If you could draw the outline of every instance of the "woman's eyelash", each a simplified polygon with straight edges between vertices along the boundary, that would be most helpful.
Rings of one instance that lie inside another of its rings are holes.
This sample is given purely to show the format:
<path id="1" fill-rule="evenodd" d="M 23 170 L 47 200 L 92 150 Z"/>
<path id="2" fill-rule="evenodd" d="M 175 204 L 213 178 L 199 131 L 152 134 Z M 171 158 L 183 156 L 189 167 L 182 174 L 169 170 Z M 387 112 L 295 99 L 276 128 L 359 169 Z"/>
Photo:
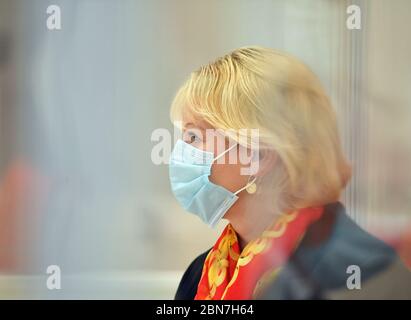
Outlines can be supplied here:
<path id="1" fill-rule="evenodd" d="M 189 132 L 188 134 L 191 142 L 197 141 L 199 139 L 198 135 L 194 134 L 196 133 Z"/>

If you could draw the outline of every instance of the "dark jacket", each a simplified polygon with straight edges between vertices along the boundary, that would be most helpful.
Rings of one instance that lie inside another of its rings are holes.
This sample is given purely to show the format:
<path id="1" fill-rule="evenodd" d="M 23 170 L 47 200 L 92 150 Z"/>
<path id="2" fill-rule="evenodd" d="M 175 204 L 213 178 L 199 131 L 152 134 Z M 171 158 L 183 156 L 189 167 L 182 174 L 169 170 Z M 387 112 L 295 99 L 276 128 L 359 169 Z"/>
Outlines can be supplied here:
<path id="1" fill-rule="evenodd" d="M 268 285 L 259 299 L 322 299 L 326 298 L 345 299 L 388 299 L 392 298 L 403 299 L 411 299 L 411 273 L 403 265 L 395 252 L 391 247 L 362 229 L 347 215 L 342 204 L 338 202 L 327 205 L 321 218 L 310 226 L 296 251 L 292 255 L 273 282 Z M 184 273 L 174 299 L 194 299 L 205 259 L 210 249 L 196 258 Z M 351 288 L 347 283 L 353 272 L 350 266 L 354 266 L 360 273 L 360 287 Z"/>

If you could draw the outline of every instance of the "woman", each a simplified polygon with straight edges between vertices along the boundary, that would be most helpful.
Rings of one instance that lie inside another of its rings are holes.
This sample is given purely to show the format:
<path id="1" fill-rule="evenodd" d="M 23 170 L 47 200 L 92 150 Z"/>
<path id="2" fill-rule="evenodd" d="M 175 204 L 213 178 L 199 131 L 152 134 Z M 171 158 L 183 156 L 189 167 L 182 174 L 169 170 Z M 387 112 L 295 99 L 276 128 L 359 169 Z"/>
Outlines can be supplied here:
<path id="1" fill-rule="evenodd" d="M 183 139 L 177 142 L 170 160 L 170 178 L 172 190 L 177 199 L 186 210 L 199 216 L 206 223 L 214 227 L 223 217 L 229 222 L 213 247 L 195 259 L 184 274 L 176 295 L 176 299 L 193 299 L 316 298 L 328 296 L 330 291 L 347 286 L 358 286 L 355 278 L 347 285 L 348 267 L 357 266 L 362 274 L 361 281 L 386 267 L 397 259 L 393 250 L 355 225 L 347 216 L 338 200 L 350 177 L 350 167 L 343 155 L 337 129 L 336 117 L 324 90 L 316 77 L 303 63 L 284 53 L 261 47 L 245 47 L 236 50 L 194 72 L 179 90 L 172 104 L 171 113 L 173 121 L 182 124 Z M 233 156 L 238 160 L 243 154 L 250 155 L 245 161 L 230 161 Z"/>

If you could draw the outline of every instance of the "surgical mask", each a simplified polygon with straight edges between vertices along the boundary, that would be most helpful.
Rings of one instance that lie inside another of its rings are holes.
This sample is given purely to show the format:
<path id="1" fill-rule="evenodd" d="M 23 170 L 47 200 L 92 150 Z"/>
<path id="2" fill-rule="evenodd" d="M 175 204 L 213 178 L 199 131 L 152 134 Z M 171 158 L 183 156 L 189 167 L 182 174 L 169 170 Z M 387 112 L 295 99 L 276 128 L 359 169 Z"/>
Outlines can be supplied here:
<path id="1" fill-rule="evenodd" d="M 224 188 L 209 181 L 209 177 L 213 163 L 236 146 L 234 145 L 227 149 L 215 158 L 213 153 L 204 151 L 194 147 L 182 140 L 178 140 L 171 155 L 169 165 L 169 173 L 172 191 L 179 202 L 187 211 L 198 216 L 207 224 L 214 228 L 228 210 L 238 199 L 237 194 L 247 188 L 250 183 L 245 186 L 234 193 Z"/>

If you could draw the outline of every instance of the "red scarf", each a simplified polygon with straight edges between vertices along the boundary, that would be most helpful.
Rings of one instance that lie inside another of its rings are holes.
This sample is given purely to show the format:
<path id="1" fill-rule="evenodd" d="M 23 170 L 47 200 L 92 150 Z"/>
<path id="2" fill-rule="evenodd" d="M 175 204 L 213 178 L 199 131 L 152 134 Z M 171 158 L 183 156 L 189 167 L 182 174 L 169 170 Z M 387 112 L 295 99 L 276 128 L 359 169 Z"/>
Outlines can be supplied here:
<path id="1" fill-rule="evenodd" d="M 285 214 L 279 217 L 273 225 L 269 228 L 257 239 L 247 244 L 245 248 L 240 252 L 237 236 L 232 226 L 228 224 L 205 260 L 201 278 L 197 289 L 196 300 L 229 300 L 252 299 L 264 290 L 264 286 L 273 281 L 281 267 L 295 250 L 309 225 L 320 218 L 323 212 L 323 207 L 311 207 Z"/>

